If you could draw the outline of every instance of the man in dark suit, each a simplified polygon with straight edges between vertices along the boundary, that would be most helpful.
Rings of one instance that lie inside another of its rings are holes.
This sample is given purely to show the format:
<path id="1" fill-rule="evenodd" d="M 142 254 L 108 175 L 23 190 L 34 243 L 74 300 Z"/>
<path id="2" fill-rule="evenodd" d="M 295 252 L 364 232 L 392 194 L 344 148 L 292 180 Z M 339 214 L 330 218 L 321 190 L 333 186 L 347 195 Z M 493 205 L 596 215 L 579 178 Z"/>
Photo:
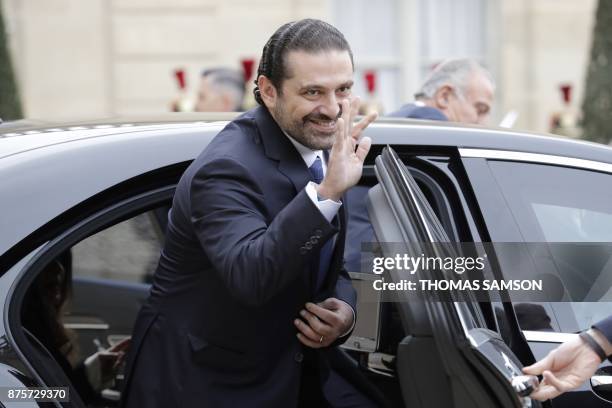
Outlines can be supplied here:
<path id="1" fill-rule="evenodd" d="M 446 61 L 438 65 L 427 77 L 416 96 L 416 102 L 405 105 L 397 111 L 387 115 L 391 117 L 395 117 L 455 122 L 459 123 L 484 124 L 488 118 L 493 100 L 494 90 L 494 84 L 491 75 L 475 61 L 470 59 L 456 59 Z M 368 272 L 371 268 L 370 260 L 366 256 L 362 257 L 362 248 L 361 243 L 374 242 L 374 235 L 367 210 L 366 202 L 369 186 L 354 186 L 347 194 L 347 200 L 349 207 L 349 217 L 345 254 L 346 267 L 350 271 L 359 271 Z"/>
<path id="2" fill-rule="evenodd" d="M 523 369 L 526 374 L 533 375 L 543 375 L 544 378 L 539 387 L 531 394 L 532 398 L 542 401 L 554 398 L 563 393 L 579 387 L 582 383 L 590 378 L 596 371 L 602 362 L 607 358 L 612 362 L 612 316 L 595 324 L 589 329 L 575 338 L 564 343 L 552 351 L 543 359 Z"/>
<path id="3" fill-rule="evenodd" d="M 188 168 L 177 186 L 164 245 L 149 298 L 137 318 L 127 365 L 123 404 L 128 407 L 297 407 L 354 406 L 372 406 L 371 402 L 329 366 L 340 351 L 335 347 L 347 338 L 354 326 L 356 294 L 342 263 L 346 224 L 343 195 L 361 176 L 363 162 L 372 142 L 360 134 L 377 115 L 371 115 L 352 126 L 359 102 L 350 95 L 353 82 L 353 62 L 350 48 L 343 35 L 331 25 L 318 20 L 302 20 L 281 26 L 266 43 L 260 62 L 255 96 L 261 106 L 233 120 Z"/>
<path id="4" fill-rule="evenodd" d="M 398 110 L 387 116 L 394 117 L 449 121 L 458 123 L 485 124 L 488 119 L 493 100 L 495 87 L 491 74 L 473 59 L 452 59 L 441 63 L 432 70 L 415 96 L 415 102 L 403 106 Z"/>

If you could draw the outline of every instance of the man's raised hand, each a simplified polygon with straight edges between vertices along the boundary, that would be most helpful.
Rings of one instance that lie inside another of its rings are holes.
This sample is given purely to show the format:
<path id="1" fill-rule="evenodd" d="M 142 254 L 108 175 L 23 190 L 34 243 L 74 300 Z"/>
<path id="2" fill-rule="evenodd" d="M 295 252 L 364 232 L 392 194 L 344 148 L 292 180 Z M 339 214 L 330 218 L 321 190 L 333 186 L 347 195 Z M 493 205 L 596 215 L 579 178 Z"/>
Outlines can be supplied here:
<path id="1" fill-rule="evenodd" d="M 319 196 L 337 201 L 348 189 L 356 184 L 361 177 L 363 164 L 371 145 L 371 139 L 367 137 L 360 138 L 364 129 L 377 118 L 377 113 L 370 113 L 353 126 L 353 122 L 359 107 L 359 98 L 352 100 L 346 99 L 341 102 L 342 113 L 338 121 L 338 130 L 335 141 L 331 150 L 327 167 L 327 172 L 324 179 L 317 189 Z"/>

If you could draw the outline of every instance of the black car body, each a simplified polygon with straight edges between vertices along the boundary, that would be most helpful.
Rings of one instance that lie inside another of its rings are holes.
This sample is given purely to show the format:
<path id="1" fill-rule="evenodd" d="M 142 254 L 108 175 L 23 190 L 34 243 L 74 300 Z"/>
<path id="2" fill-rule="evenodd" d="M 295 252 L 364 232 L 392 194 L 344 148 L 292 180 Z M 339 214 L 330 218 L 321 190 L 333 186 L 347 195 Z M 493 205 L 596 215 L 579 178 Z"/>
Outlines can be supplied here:
<path id="1" fill-rule="evenodd" d="M 177 116 L 159 119 L 93 122 L 65 125 L 26 123 L 0 126 L 0 213 L 0 286 L 3 320 L 0 326 L 0 386 L 70 386 L 71 399 L 62 406 L 85 406 L 71 381 L 46 346 L 22 324 L 25 297 L 36 277 L 51 261 L 70 252 L 72 295 L 62 324 L 76 335 L 81 358 L 95 352 L 98 344 L 106 346 L 130 335 L 135 316 L 146 296 L 163 240 L 164 223 L 176 182 L 191 161 L 227 123 L 228 116 Z M 612 242 L 612 149 L 600 145 L 505 130 L 460 126 L 422 121 L 380 120 L 366 130 L 373 143 L 360 184 L 374 187 L 369 194 L 370 216 L 379 241 L 400 242 L 424 252 L 435 251 L 435 242 L 499 243 Z M 542 357 L 560 343 L 610 313 L 612 275 L 603 268 L 565 283 L 568 293 L 582 293 L 589 304 L 572 301 L 538 302 L 534 309 L 510 301 L 488 302 L 460 299 L 443 302 L 426 299 L 422 302 L 360 303 L 358 328 L 345 346 L 355 381 L 393 406 L 540 406 L 515 391 L 530 380 L 521 377 L 520 368 Z M 593 381 L 544 405 L 555 407 L 612 407 L 606 369 Z M 104 390 L 95 405 L 112 406 L 118 403 L 121 375 L 115 388 Z M 551 327 L 526 326 L 524 315 L 543 312 Z M 352 271 L 359 290 L 367 293 L 373 279 L 362 271 Z M 494 273 L 511 280 L 512 267 L 500 259 Z M 400 277 L 390 274 L 385 277 L 392 281 Z"/>

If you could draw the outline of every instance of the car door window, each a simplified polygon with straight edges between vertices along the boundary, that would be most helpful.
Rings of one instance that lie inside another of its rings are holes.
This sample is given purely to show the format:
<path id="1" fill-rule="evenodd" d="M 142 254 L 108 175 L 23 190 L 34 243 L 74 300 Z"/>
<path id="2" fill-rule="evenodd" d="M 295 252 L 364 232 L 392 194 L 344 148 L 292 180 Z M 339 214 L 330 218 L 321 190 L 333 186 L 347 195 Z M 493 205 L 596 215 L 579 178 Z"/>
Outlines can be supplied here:
<path id="1" fill-rule="evenodd" d="M 99 232 L 80 242 L 72 248 L 73 268 L 75 276 L 82 278 L 89 278 L 136 282 L 150 282 L 150 278 L 157 264 L 163 240 L 163 235 L 157 217 L 157 210 L 152 210 L 124 221 Z"/>
<path id="2" fill-rule="evenodd" d="M 488 161 L 489 166 L 525 242 L 571 243 L 612 243 L 612 175 L 593 171 L 541 164 L 500 161 Z M 610 272 L 612 264 L 610 245 L 602 244 L 600 248 L 594 247 L 587 253 L 588 246 L 578 254 L 563 249 L 569 246 L 552 244 L 550 252 L 556 263 L 558 275 L 573 302 L 569 303 L 579 327 L 567 323 L 567 319 L 559 319 L 563 331 L 575 331 L 586 328 L 598 320 L 608 316 L 612 303 L 612 276 Z M 558 304 L 557 310 L 564 307 Z M 584 260 L 588 254 L 589 262 Z"/>
<path id="3" fill-rule="evenodd" d="M 398 307 L 405 337 L 397 347 L 397 367 L 407 406 L 449 406 L 453 404 L 463 406 L 513 406 L 517 403 L 510 388 L 511 381 L 520 381 L 520 363 L 496 332 L 489 331 L 479 304 L 471 291 L 451 292 L 440 290 L 423 290 L 417 298 L 407 290 L 398 290 L 392 298 Z M 380 184 L 368 193 L 374 227 L 384 257 L 395 260 L 399 255 L 418 256 L 458 259 L 464 253 L 454 245 L 420 187 L 392 149 L 387 148 L 377 160 L 376 169 Z M 429 268 L 422 265 L 415 268 L 417 279 L 425 279 L 429 281 L 458 281 L 462 279 L 461 274 L 443 273 L 443 266 Z M 392 283 L 409 281 L 415 277 L 400 267 L 391 267 L 383 272 L 382 278 Z M 469 387 L 469 396 L 444 391 L 451 388 L 447 381 L 455 376 L 461 377 Z M 419 392 L 434 383 L 439 394 Z M 510 391 L 497 393 L 493 399 L 488 387 Z M 488 362 L 483 364 L 472 359 L 476 355 Z M 429 366 L 427 373 L 417 370 L 425 364 Z M 416 399 L 411 396 L 420 393 L 420 397 Z M 482 381 L 483 376 L 492 382 Z M 435 356 L 444 356 L 439 361 Z M 468 347 L 457 347 L 460 343 Z M 531 406 L 527 400 L 524 406 Z"/>
<path id="4" fill-rule="evenodd" d="M 490 161 L 489 165 L 506 199 L 526 242 L 612 242 L 612 176 L 604 173 L 546 165 L 497 161 Z"/>
<path id="5" fill-rule="evenodd" d="M 99 218 L 106 218 L 104 228 L 95 227 L 102 220 L 94 218 L 80 228 L 91 231 L 83 238 L 66 247 L 60 244 L 50 245 L 41 252 L 50 252 L 61 246 L 62 252 L 46 262 L 27 289 L 21 304 L 21 322 L 28 341 L 53 358 L 58 365 L 57 369 L 65 374 L 82 400 L 89 406 L 114 406 L 118 404 L 121 375 L 121 370 L 111 373 L 116 379 L 92 388 L 86 361 L 102 348 L 108 348 L 130 337 L 136 316 L 150 289 L 150 281 L 158 261 L 164 235 L 159 220 L 161 216 L 167 217 L 169 204 L 165 200 L 159 207 L 126 217 L 122 211 L 114 215 L 101 214 Z M 144 198 L 146 208 L 151 205 Z"/>
<path id="6" fill-rule="evenodd" d="M 163 243 L 163 237 L 157 224 L 156 209 L 135 216 L 104 229 L 79 242 L 70 249 L 72 261 L 72 301 L 64 319 L 65 326 L 79 334 L 79 348 L 87 355 L 96 351 L 97 344 L 110 345 L 131 334 L 132 324 L 141 305 L 148 293 Z"/>
<path id="7" fill-rule="evenodd" d="M 348 201 L 348 227 L 344 253 L 345 259 L 345 267 L 351 272 L 371 273 L 371 259 L 376 249 L 369 244 L 376 242 L 366 204 L 367 193 L 376 183 L 376 179 L 371 168 L 366 168 L 363 176 L 358 185 L 348 191 L 346 197 Z M 453 218 L 446 193 L 434 178 L 421 168 L 414 167 L 414 163 L 418 163 L 422 167 L 427 166 L 425 160 L 416 158 L 405 162 L 409 170 L 447 234 L 454 239 L 458 239 L 457 226 Z"/>

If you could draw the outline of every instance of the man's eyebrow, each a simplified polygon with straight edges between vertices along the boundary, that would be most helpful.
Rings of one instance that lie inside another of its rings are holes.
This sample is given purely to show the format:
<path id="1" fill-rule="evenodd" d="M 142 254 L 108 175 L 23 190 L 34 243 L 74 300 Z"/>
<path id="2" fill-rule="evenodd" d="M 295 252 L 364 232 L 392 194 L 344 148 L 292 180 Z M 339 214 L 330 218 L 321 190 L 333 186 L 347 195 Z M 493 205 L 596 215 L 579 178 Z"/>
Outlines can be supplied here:
<path id="1" fill-rule="evenodd" d="M 302 85 L 299 90 L 310 89 L 325 89 L 326 87 L 320 84 L 307 84 L 309 83 Z M 354 81 L 350 80 L 339 85 L 338 88 L 347 87 L 352 87 L 354 83 Z"/>
<path id="2" fill-rule="evenodd" d="M 309 89 L 324 89 L 325 87 L 321 85 L 317 84 L 305 84 L 300 87 L 300 90 Z"/>

